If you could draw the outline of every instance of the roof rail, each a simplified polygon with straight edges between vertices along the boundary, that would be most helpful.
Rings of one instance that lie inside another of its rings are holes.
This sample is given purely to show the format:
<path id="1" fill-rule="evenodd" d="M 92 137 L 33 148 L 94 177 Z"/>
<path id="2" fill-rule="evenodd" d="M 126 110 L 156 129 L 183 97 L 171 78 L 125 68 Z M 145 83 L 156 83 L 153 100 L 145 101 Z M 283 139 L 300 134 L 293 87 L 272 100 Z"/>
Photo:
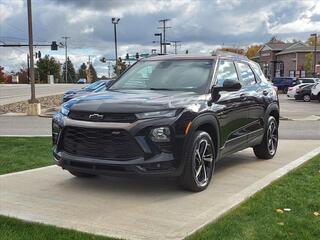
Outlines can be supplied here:
<path id="1" fill-rule="evenodd" d="M 240 60 L 250 60 L 244 55 L 243 55 L 231 52 L 220 50 L 216 50 L 212 52 L 212 56 L 228 57 L 236 58 Z"/>

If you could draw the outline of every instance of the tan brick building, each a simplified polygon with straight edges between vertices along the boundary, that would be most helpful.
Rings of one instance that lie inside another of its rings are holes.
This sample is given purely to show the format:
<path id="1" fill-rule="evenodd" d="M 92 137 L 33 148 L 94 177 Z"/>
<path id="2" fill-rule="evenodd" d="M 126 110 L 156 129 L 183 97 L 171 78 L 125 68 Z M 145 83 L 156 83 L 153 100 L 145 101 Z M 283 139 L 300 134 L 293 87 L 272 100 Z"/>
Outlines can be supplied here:
<path id="1" fill-rule="evenodd" d="M 314 53 L 314 47 L 305 44 L 301 42 L 289 43 L 285 43 L 277 40 L 277 41 L 264 44 L 259 50 L 253 60 L 257 61 L 260 64 L 263 71 L 266 76 L 271 79 L 275 77 L 283 77 L 287 76 L 298 77 L 305 77 L 311 74 L 305 71 L 304 66 L 306 54 L 310 53 Z M 320 60 L 320 49 L 317 49 L 317 53 L 316 60 L 317 64 Z"/>

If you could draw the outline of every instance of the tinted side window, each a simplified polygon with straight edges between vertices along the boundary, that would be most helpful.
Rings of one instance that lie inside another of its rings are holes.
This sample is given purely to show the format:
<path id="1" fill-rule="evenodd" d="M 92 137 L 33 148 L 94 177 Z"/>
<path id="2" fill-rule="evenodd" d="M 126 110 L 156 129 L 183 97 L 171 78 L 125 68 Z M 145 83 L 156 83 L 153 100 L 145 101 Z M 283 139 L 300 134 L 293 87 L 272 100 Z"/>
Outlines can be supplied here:
<path id="1" fill-rule="evenodd" d="M 250 86 L 255 84 L 256 82 L 254 74 L 251 69 L 247 64 L 243 63 L 236 62 L 237 65 L 240 73 L 241 78 L 241 82 L 243 86 Z"/>
<path id="2" fill-rule="evenodd" d="M 236 69 L 234 63 L 231 61 L 224 60 L 220 60 L 219 63 L 217 75 L 217 79 L 216 84 L 218 86 L 222 86 L 224 81 L 227 79 L 230 80 L 234 80 L 239 81 Z"/>

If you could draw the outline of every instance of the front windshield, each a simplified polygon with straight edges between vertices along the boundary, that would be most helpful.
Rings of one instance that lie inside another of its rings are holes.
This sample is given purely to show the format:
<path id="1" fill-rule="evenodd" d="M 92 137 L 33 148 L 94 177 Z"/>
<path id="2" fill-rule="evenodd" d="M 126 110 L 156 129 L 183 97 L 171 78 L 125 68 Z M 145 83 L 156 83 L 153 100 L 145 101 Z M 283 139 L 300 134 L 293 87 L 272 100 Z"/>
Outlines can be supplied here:
<path id="1" fill-rule="evenodd" d="M 95 82 L 89 85 L 84 88 L 86 91 L 90 91 L 90 92 L 95 90 L 104 84 L 102 81 L 99 81 Z"/>
<path id="2" fill-rule="evenodd" d="M 126 89 L 158 90 L 186 91 L 203 92 L 208 85 L 209 78 L 210 78 L 213 66 L 213 60 L 179 60 L 151 61 L 146 60 L 137 63 L 116 81 L 109 89 L 113 90 Z"/>

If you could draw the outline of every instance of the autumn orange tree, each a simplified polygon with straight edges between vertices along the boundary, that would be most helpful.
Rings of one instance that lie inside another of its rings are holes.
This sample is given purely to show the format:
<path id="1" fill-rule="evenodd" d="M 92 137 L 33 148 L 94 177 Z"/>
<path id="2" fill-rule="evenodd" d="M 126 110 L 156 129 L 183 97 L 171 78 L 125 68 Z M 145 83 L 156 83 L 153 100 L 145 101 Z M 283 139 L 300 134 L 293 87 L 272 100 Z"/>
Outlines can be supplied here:
<path id="1" fill-rule="evenodd" d="M 255 56 L 256 56 L 256 55 L 258 51 L 261 47 L 261 45 L 252 45 L 248 47 L 245 53 L 246 56 L 250 59 Z"/>

